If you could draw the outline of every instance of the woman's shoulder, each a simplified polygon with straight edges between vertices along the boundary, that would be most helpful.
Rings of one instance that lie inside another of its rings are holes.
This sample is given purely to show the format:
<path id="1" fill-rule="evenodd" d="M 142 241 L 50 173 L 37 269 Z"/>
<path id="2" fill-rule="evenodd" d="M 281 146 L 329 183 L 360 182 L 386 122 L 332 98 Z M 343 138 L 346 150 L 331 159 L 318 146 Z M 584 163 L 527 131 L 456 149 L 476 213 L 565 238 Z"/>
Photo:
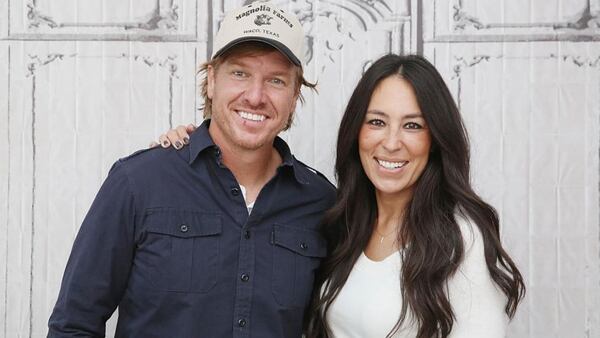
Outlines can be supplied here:
<path id="1" fill-rule="evenodd" d="M 471 337 L 505 337 L 508 318 L 504 312 L 504 307 L 506 303 L 506 299 L 504 295 L 496 285 L 490 275 L 485 259 L 484 244 L 480 229 L 473 220 L 459 212 L 455 216 L 463 238 L 464 246 L 464 254 L 457 270 L 454 275 L 448 282 L 448 294 L 457 318 L 450 337 L 454 338 Z"/>
<path id="2" fill-rule="evenodd" d="M 458 224 L 463 240 L 463 256 L 460 262 L 457 273 L 461 275 L 471 282 L 489 282 L 490 278 L 489 272 L 485 258 L 485 246 L 481 231 L 475 222 L 463 212 L 459 211 L 455 213 L 455 219 Z"/>
<path id="3" fill-rule="evenodd" d="M 479 228 L 470 217 L 467 216 L 465 212 L 459 209 L 455 213 L 455 219 L 458 225 L 462 235 L 464 248 L 465 252 L 477 246 L 481 246 L 483 249 L 483 241 L 480 229 Z"/>

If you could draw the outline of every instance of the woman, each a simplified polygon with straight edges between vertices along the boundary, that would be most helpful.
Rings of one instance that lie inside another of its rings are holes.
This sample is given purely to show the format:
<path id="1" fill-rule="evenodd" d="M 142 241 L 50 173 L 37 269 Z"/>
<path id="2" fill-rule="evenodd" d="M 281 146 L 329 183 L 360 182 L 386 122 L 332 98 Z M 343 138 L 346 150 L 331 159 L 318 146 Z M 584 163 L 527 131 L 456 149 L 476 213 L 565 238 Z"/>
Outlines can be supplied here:
<path id="1" fill-rule="evenodd" d="M 500 243 L 497 213 L 472 190 L 469 175 L 469 145 L 461 117 L 449 91 L 436 69 L 422 57 L 389 55 L 376 61 L 364 74 L 350 99 L 340 126 L 335 167 L 338 181 L 338 195 L 336 203 L 323 219 L 330 254 L 322 264 L 310 315 L 308 337 L 384 336 L 405 337 L 501 337 L 505 335 L 506 319 L 513 316 L 524 293 L 524 285 L 520 273 Z M 370 332 L 359 330 L 370 325 Z M 383 307 L 389 311 L 378 311 L 377 307 Z"/>
<path id="2" fill-rule="evenodd" d="M 469 173 L 469 144 L 461 117 L 448 89 L 434 66 L 420 56 L 387 55 L 376 61 L 363 75 L 350 99 L 341 122 L 338 138 L 335 170 L 338 184 L 337 202 L 324 218 L 323 229 L 328 241 L 329 256 L 322 262 L 307 320 L 306 337 L 501 337 L 505 335 L 508 318 L 512 318 L 525 290 L 523 280 L 517 268 L 501 245 L 499 237 L 499 222 L 495 210 L 481 199 L 471 188 Z M 171 142 L 181 142 L 175 133 L 171 132 Z"/>

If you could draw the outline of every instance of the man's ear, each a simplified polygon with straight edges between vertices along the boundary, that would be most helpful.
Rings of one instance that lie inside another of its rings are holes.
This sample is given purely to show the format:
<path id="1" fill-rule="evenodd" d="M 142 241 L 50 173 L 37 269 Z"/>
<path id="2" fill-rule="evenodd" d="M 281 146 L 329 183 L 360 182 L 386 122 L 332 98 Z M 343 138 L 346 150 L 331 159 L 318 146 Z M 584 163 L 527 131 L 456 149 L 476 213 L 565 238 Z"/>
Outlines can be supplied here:
<path id="1" fill-rule="evenodd" d="M 209 65 L 208 67 L 207 65 L 207 97 L 212 100 L 214 91 L 214 84 L 215 70 L 213 66 Z"/>
<path id="2" fill-rule="evenodd" d="M 294 112 L 296 109 L 297 103 L 300 97 L 301 93 L 301 87 L 303 85 L 300 85 L 300 86 L 296 91 L 295 95 L 294 96 L 293 103 L 291 107 L 291 111 Z"/>
<path id="3" fill-rule="evenodd" d="M 293 113 L 296 109 L 296 107 L 299 97 L 299 95 L 295 95 L 294 98 L 293 103 L 291 107 L 291 110 L 289 110 Z"/>

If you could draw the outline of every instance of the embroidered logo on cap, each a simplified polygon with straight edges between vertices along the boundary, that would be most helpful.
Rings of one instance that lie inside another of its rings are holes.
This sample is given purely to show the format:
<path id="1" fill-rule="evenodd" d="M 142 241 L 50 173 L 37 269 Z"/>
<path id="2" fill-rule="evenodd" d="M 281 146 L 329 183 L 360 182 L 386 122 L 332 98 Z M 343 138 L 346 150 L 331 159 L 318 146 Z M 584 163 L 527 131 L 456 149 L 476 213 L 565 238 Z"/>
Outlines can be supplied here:
<path id="1" fill-rule="evenodd" d="M 271 25 L 271 20 L 274 18 L 270 16 L 265 14 L 260 14 L 255 18 L 254 23 L 259 26 L 266 25 Z"/>

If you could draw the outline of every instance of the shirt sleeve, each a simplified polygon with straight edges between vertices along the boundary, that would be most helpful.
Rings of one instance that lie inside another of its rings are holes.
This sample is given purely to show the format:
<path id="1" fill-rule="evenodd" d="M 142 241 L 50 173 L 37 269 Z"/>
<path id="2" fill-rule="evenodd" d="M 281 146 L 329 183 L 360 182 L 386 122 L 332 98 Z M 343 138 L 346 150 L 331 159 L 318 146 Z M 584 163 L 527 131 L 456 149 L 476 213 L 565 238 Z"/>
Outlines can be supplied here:
<path id="1" fill-rule="evenodd" d="M 57 302 L 49 320 L 48 338 L 63 337 L 105 337 L 105 324 L 118 305 L 127 286 L 134 250 L 135 208 L 132 190 L 123 163 L 117 162 L 113 166 L 90 208 L 81 226 L 73 246 L 64 274 Z"/>
<path id="2" fill-rule="evenodd" d="M 484 258 L 484 250 L 482 237 L 478 227 L 469 223 L 466 219 L 457 219 L 461 229 L 465 251 L 463 261 L 456 273 L 448 282 L 448 293 L 456 318 L 449 338 L 475 338 L 479 337 L 496 338 L 505 337 L 508 323 L 508 317 L 504 311 L 506 303 L 506 297 L 496 285 L 491 277 Z"/>

